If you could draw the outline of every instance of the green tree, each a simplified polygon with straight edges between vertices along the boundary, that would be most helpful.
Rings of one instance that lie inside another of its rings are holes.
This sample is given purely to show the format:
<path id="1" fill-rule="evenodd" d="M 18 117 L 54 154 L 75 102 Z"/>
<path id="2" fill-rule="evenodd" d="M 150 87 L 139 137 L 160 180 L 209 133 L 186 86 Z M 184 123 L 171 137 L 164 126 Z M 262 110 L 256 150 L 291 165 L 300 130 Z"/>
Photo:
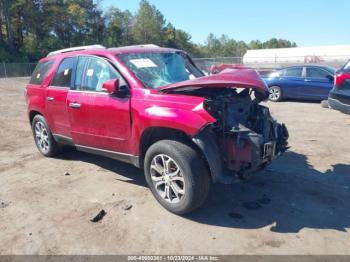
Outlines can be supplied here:
<path id="1" fill-rule="evenodd" d="M 165 21 L 164 17 L 161 13 L 155 6 L 150 4 L 147 0 L 141 0 L 140 2 L 139 9 L 135 18 L 135 23 L 133 27 L 133 33 L 134 41 L 139 44 L 151 43 L 161 45 L 164 43 L 164 33 Z"/>
<path id="2" fill-rule="evenodd" d="M 132 15 L 129 11 L 122 11 L 117 8 L 113 7 L 106 13 L 105 17 L 107 25 L 106 32 L 106 37 L 104 41 L 105 45 L 110 46 L 115 46 L 128 45 L 133 44 L 133 40 L 131 31 L 133 24 L 134 17 Z"/>

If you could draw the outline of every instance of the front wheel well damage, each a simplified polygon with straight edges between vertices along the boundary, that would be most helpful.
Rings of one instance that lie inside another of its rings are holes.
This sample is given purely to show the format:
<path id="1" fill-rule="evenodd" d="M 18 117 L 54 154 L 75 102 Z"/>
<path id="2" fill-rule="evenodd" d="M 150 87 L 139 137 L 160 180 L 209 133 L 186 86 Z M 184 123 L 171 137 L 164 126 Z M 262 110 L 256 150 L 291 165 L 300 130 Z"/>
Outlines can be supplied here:
<path id="1" fill-rule="evenodd" d="M 211 169 L 209 167 L 208 160 L 206 156 L 202 150 L 195 141 L 191 137 L 181 130 L 171 128 L 159 127 L 152 127 L 145 130 L 142 135 L 140 143 L 139 156 L 139 166 L 143 168 L 145 154 L 150 146 L 157 142 L 161 140 L 173 140 L 181 142 L 186 144 L 190 146 L 197 151 L 197 152 L 201 157 L 204 161 L 207 168 L 210 173 Z"/>

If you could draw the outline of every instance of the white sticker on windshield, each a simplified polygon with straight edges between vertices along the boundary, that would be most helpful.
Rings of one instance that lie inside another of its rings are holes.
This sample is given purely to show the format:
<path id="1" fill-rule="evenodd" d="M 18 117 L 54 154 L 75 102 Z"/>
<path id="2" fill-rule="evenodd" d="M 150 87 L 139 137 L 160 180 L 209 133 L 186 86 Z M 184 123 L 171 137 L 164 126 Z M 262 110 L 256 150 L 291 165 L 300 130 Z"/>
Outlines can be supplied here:
<path id="1" fill-rule="evenodd" d="M 157 66 L 152 60 L 148 59 L 133 59 L 129 61 L 134 64 L 137 68 L 144 68 L 157 67 Z"/>
<path id="2" fill-rule="evenodd" d="M 88 69 L 86 75 L 88 76 L 92 76 L 94 72 L 94 69 Z"/>

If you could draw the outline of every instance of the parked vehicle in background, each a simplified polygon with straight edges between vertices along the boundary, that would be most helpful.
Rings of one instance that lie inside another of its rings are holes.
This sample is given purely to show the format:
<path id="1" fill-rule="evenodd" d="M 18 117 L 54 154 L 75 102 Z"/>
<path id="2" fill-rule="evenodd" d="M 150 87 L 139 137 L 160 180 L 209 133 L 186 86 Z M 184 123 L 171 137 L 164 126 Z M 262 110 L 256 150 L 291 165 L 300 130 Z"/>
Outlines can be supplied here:
<path id="1" fill-rule="evenodd" d="M 243 176 L 263 169 L 276 157 L 286 150 L 288 135 L 286 127 L 273 119 L 268 108 L 258 103 L 268 98 L 267 86 L 253 69 L 244 68 L 205 77 L 185 52 L 179 50 L 163 48 L 151 45 L 107 49 L 101 46 L 71 48 L 54 52 L 40 60 L 26 89 L 26 97 L 29 119 L 36 144 L 42 154 L 49 157 L 57 155 L 64 144 L 75 146 L 78 150 L 101 155 L 127 162 L 144 169 L 146 180 L 153 194 L 162 206 L 174 213 L 181 214 L 188 213 L 201 205 L 208 194 L 211 183 L 220 182 L 228 183 L 234 180 L 235 175 Z"/>
<path id="2" fill-rule="evenodd" d="M 350 59 L 344 66 L 337 71 L 335 77 L 334 86 L 332 90 L 330 91 L 328 99 L 329 105 L 331 108 L 342 112 L 348 114 L 350 114 Z"/>
<path id="3" fill-rule="evenodd" d="M 226 69 L 232 69 L 247 68 L 247 67 L 241 64 L 232 64 L 222 63 L 220 64 L 215 64 L 211 66 L 209 70 L 209 74 L 217 74 L 221 72 Z"/>
<path id="4" fill-rule="evenodd" d="M 245 68 L 249 68 L 251 67 L 241 64 L 237 64 L 219 63 L 221 64 L 216 64 L 212 65 L 209 69 L 209 74 L 217 74 L 225 70 L 226 69 L 236 69 Z M 269 74 L 274 71 L 274 69 L 268 68 L 255 68 L 261 77 L 262 76 Z"/>
<path id="5" fill-rule="evenodd" d="M 306 65 L 304 66 L 296 66 L 284 68 L 274 72 L 263 78 L 269 89 L 269 99 L 272 101 L 279 101 L 283 99 L 288 98 L 311 100 L 320 100 L 327 99 L 329 93 L 333 86 L 335 69 L 327 66 L 313 65 Z"/>

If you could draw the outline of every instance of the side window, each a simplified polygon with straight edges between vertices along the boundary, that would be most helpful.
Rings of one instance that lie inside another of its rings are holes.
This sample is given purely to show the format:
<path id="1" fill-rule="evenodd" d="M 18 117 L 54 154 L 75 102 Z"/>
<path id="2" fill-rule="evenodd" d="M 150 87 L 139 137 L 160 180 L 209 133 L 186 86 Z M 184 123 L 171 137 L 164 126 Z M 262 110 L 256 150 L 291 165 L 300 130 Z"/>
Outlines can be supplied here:
<path id="1" fill-rule="evenodd" d="M 120 78 L 119 74 L 109 63 L 101 58 L 94 57 L 90 57 L 86 63 L 84 70 L 79 70 L 79 75 L 82 71 L 81 82 L 81 89 L 89 91 L 94 91 L 101 92 L 103 83 L 109 80 L 113 79 Z"/>
<path id="2" fill-rule="evenodd" d="M 53 60 L 49 60 L 51 61 L 42 62 L 38 63 L 34 71 L 30 80 L 30 84 L 35 84 L 40 85 L 42 82 L 47 73 L 51 67 L 53 63 Z"/>
<path id="3" fill-rule="evenodd" d="M 283 70 L 279 71 L 277 71 L 270 73 L 269 77 L 273 78 L 274 77 L 281 77 L 279 76 L 283 75 Z"/>
<path id="4" fill-rule="evenodd" d="M 78 59 L 76 70 L 74 87 L 73 89 L 77 90 L 81 90 L 83 89 L 82 84 L 82 80 L 84 75 L 85 75 L 87 63 L 89 61 L 89 57 L 83 56 L 79 56 Z"/>
<path id="5" fill-rule="evenodd" d="M 300 67 L 294 67 L 292 68 L 284 69 L 283 76 L 288 77 L 301 77 L 302 75 L 302 69 L 304 68 Z"/>
<path id="6" fill-rule="evenodd" d="M 317 68 L 306 68 L 306 77 L 313 78 L 326 78 L 329 74 L 330 76 L 330 73 L 324 70 Z"/>
<path id="7" fill-rule="evenodd" d="M 51 83 L 51 86 L 64 87 L 71 87 L 72 85 L 72 77 L 76 59 L 75 57 L 69 57 L 71 58 L 66 58 L 62 61 L 57 70 L 53 79 Z"/>

